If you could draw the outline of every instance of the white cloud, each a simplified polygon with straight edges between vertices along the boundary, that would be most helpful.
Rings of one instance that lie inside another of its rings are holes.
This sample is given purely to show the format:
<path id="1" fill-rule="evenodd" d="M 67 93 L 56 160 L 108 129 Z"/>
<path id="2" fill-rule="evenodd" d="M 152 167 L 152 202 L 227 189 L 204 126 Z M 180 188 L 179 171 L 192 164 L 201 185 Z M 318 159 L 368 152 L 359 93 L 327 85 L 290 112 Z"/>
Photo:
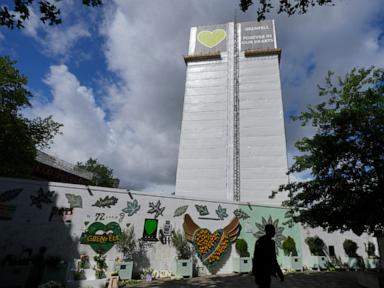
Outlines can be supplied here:
<path id="1" fill-rule="evenodd" d="M 120 78 L 119 83 L 104 83 L 105 95 L 102 100 L 109 121 L 105 120 L 105 112 L 95 104 L 93 90 L 82 86 L 73 74 L 64 66 L 53 66 L 46 80 L 55 98 L 51 104 L 39 107 L 47 114 L 54 114 L 56 120 L 64 123 L 64 135 L 57 138 L 53 150 L 61 157 L 70 161 L 83 161 L 90 157 L 95 157 L 113 168 L 123 184 L 131 184 L 149 190 L 164 187 L 171 192 L 175 179 L 185 78 L 185 67 L 182 57 L 187 51 L 190 26 L 223 23 L 233 21 L 233 10 L 238 4 L 238 0 L 228 1 L 135 1 L 116 0 L 113 5 L 104 6 L 105 16 L 100 30 L 105 40 L 104 51 L 108 68 Z M 308 14 L 289 17 L 279 15 L 275 17 L 278 31 L 278 44 L 283 50 L 281 65 L 283 95 L 286 113 L 302 111 L 306 105 L 317 101 L 316 83 L 322 83 L 328 69 L 343 75 L 354 66 L 384 65 L 384 51 L 379 42 L 379 35 L 383 33 L 383 27 L 373 26 L 374 21 L 383 9 L 380 0 L 362 1 L 337 1 L 336 7 L 324 7 L 312 9 Z M 48 43 L 55 42 L 51 50 L 57 54 L 65 54 L 81 37 L 92 37 L 86 28 L 81 25 L 47 35 Z M 287 121 L 287 133 L 289 152 L 294 155 L 293 141 L 304 135 L 309 135 L 312 131 Z M 255 6 L 248 13 L 239 15 L 239 21 L 250 21 L 254 19 Z M 307 71 L 311 63 L 311 74 Z"/>

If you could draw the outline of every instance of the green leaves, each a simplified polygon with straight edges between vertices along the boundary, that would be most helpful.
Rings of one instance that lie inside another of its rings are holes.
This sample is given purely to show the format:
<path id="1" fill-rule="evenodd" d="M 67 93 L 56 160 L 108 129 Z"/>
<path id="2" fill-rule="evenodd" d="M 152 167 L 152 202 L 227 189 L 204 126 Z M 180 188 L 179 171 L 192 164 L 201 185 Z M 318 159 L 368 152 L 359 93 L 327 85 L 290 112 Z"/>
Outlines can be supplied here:
<path id="1" fill-rule="evenodd" d="M 319 86 L 319 95 L 327 100 L 315 106 L 310 106 L 307 110 L 294 118 L 304 125 L 311 124 L 315 129 L 315 135 L 311 137 L 305 137 L 298 141 L 295 146 L 301 154 L 294 158 L 294 163 L 289 170 L 289 174 L 298 173 L 308 173 L 310 177 L 306 180 L 301 180 L 280 186 L 279 191 L 289 191 L 290 199 L 284 204 L 292 208 L 292 219 L 314 226 L 320 226 L 331 231 L 352 229 L 356 233 L 360 234 L 365 231 L 372 232 L 378 227 L 384 225 L 384 197 L 382 193 L 384 186 L 384 70 L 372 67 L 367 69 L 353 69 L 343 78 L 339 78 L 335 81 L 333 72 L 328 73 L 324 86 Z"/>
<path id="2" fill-rule="evenodd" d="M 36 153 L 36 148 L 44 148 L 49 147 L 55 135 L 57 135 L 62 125 L 56 122 L 50 117 L 43 119 L 42 118 L 28 119 L 21 116 L 21 110 L 27 107 L 32 107 L 29 100 L 32 96 L 31 92 L 26 88 L 27 82 L 27 78 L 18 71 L 14 66 L 15 62 L 7 57 L 0 57 L 0 121 L 1 125 L 0 142 L 0 164 L 0 176 L 23 177 L 29 177 L 31 173 Z"/>
<path id="3" fill-rule="evenodd" d="M 91 181 L 91 185 L 106 187 L 115 187 L 118 182 L 118 179 L 113 178 L 113 170 L 110 168 L 98 162 L 98 161 L 99 160 L 90 158 L 85 163 L 79 162 L 75 166 L 79 169 L 83 169 L 93 173 L 93 177 Z"/>

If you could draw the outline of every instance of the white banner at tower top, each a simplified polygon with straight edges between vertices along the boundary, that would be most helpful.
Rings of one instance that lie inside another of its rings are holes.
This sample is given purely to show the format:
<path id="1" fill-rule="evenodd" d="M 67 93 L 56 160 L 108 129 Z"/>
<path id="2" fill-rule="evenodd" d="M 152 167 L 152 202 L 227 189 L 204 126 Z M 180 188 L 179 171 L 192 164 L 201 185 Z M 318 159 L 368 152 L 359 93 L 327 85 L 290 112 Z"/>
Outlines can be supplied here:
<path id="1" fill-rule="evenodd" d="M 270 49 L 276 48 L 275 33 L 274 28 L 274 24 L 272 20 L 265 20 L 267 21 L 255 22 L 247 22 L 241 23 L 241 51 L 247 50 L 264 49 Z"/>

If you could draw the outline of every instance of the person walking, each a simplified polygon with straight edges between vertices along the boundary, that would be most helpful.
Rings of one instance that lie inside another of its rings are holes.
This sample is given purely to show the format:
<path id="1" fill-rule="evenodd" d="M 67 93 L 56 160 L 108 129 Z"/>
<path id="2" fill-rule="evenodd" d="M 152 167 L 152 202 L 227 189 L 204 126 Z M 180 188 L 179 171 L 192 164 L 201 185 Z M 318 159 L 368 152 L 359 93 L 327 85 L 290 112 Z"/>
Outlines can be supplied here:
<path id="1" fill-rule="evenodd" d="M 277 261 L 276 256 L 275 247 L 275 243 L 272 239 L 275 235 L 275 227 L 271 224 L 267 224 L 265 227 L 265 235 L 261 237 L 256 241 L 254 251 L 253 264 L 252 271 L 255 277 L 255 281 L 259 288 L 270 288 L 271 280 L 271 275 L 275 277 L 278 275 L 281 281 L 284 281 L 284 276 Z"/>

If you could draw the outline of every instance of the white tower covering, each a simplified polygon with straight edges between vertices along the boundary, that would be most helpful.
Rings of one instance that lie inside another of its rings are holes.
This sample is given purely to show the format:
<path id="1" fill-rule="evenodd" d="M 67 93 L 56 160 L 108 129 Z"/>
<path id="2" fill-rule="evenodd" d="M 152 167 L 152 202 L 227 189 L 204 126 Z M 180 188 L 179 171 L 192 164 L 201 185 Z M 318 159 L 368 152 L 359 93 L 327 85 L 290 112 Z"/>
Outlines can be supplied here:
<path id="1" fill-rule="evenodd" d="M 273 21 L 266 21 L 198 27 L 192 27 L 190 37 L 189 55 L 185 57 L 187 68 L 186 84 L 176 184 L 176 195 L 246 202 L 273 203 L 280 203 L 282 198 L 272 199 L 267 198 L 279 184 L 287 183 L 287 163 L 283 112 L 280 83 L 279 64 L 280 51 L 276 46 Z"/>

